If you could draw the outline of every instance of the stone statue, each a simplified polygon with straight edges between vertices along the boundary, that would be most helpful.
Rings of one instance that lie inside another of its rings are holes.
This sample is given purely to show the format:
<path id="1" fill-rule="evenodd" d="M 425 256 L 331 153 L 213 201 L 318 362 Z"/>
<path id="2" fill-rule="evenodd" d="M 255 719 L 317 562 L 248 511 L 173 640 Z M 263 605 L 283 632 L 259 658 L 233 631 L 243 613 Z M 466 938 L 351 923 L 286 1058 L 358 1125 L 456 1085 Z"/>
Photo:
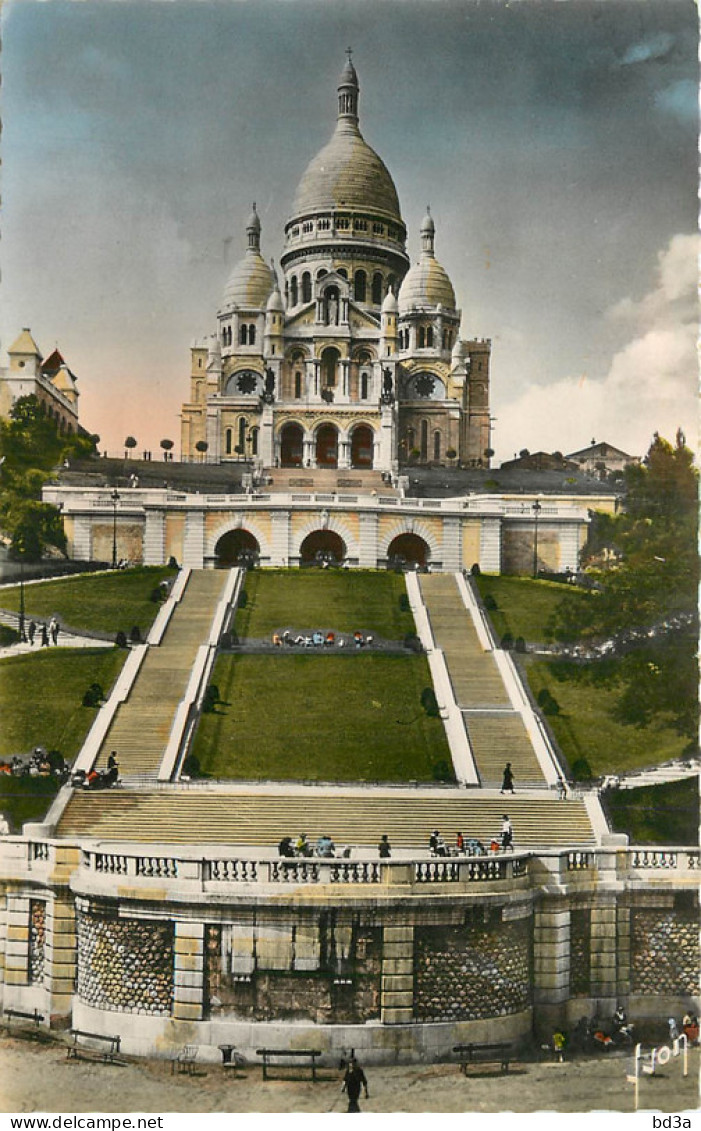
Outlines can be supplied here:
<path id="1" fill-rule="evenodd" d="M 389 368 L 385 368 L 383 371 L 383 392 L 386 394 L 392 394 L 393 390 L 393 379 L 392 374 Z"/>
<path id="2" fill-rule="evenodd" d="M 271 404 L 275 398 L 275 375 L 273 370 L 269 367 L 265 369 L 264 390 L 263 398 L 266 403 Z"/>

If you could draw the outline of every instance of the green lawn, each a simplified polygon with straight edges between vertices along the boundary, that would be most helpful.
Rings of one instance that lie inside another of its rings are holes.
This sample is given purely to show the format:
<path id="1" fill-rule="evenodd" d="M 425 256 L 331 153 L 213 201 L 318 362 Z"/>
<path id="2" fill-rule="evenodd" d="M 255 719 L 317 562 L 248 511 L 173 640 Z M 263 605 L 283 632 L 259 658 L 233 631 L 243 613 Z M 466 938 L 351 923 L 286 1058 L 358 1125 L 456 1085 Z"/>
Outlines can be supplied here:
<path id="1" fill-rule="evenodd" d="M 332 570 L 305 569 L 255 571 L 248 574 L 244 583 L 249 603 L 237 614 L 235 629 L 240 637 L 267 638 L 274 630 L 288 626 L 298 629 L 333 629 L 339 632 L 364 631 L 395 640 L 415 631 L 412 613 L 400 611 L 400 596 L 406 592 L 403 576 L 382 571 Z"/>
<path id="2" fill-rule="evenodd" d="M 63 624 L 75 629 L 94 630 L 114 634 L 121 630 L 128 634 L 134 625 L 138 625 L 144 637 L 155 617 L 160 605 L 150 600 L 151 593 L 162 579 L 174 576 L 175 571 L 167 567 L 138 567 L 133 569 L 105 573 L 98 576 L 80 575 L 70 579 L 25 585 L 25 604 L 28 617 L 48 619 L 55 613 Z M 19 610 L 19 585 L 0 589 L 0 608 L 15 611 Z"/>
<path id="3" fill-rule="evenodd" d="M 64 649 L 60 647 L 0 660 L 0 755 L 25 754 L 38 745 L 57 750 L 69 761 L 76 756 L 96 715 L 96 709 L 81 706 L 83 694 L 92 682 L 98 682 L 108 694 L 128 654 L 127 650 L 98 648 L 78 649 Z"/>
<path id="4" fill-rule="evenodd" d="M 440 762 L 452 763 L 441 719 L 427 717 L 420 703 L 421 691 L 432 684 L 425 656 L 372 654 L 283 656 L 219 655 L 213 676 L 223 701 L 216 713 L 203 715 L 193 750 L 204 772 L 222 778 L 400 781 L 434 781 L 434 766 Z"/>
<path id="5" fill-rule="evenodd" d="M 540 643 L 549 639 L 548 624 L 557 606 L 564 598 L 574 601 L 586 601 L 591 598 L 589 594 L 568 584 L 519 577 L 483 575 L 475 577 L 483 600 L 490 595 L 496 602 L 497 610 L 488 610 L 498 639 L 509 631 L 515 639 L 520 636 L 527 642 Z"/>
<path id="6" fill-rule="evenodd" d="M 676 845 L 689 845 L 698 846 L 699 808 L 699 780 L 695 777 L 673 782 L 665 783 L 628 790 L 607 791 L 604 796 L 604 804 L 616 832 L 626 832 L 630 837 L 632 843 L 641 844 Z"/>
<path id="7" fill-rule="evenodd" d="M 548 721 L 570 766 L 581 758 L 586 758 L 594 775 L 620 772 L 661 763 L 682 755 L 688 746 L 688 739 L 667 727 L 636 727 L 618 722 L 614 716 L 618 693 L 617 689 L 568 679 L 558 679 L 557 675 L 566 676 L 574 667 L 565 661 L 538 661 L 527 659 L 525 666 L 530 686 L 535 696 L 544 688 L 548 689 L 560 705 L 561 714 L 548 716 Z"/>
<path id="8" fill-rule="evenodd" d="M 0 778 L 0 812 L 7 818 L 12 833 L 20 833 L 24 822 L 42 820 L 50 807 L 60 787 L 59 780 L 55 777 L 12 777 L 2 774 Z"/>

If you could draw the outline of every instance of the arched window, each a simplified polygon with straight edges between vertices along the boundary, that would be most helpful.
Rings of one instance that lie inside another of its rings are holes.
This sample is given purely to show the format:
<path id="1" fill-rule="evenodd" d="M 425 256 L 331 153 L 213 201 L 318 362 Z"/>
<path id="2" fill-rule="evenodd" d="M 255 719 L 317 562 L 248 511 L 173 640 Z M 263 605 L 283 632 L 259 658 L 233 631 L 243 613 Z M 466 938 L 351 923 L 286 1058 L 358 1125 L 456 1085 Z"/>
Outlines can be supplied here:
<path id="1" fill-rule="evenodd" d="M 316 276 L 317 280 L 321 279 L 328 273 L 326 269 L 322 268 L 321 268 L 317 271 Z"/>
<path id="2" fill-rule="evenodd" d="M 321 360 L 322 364 L 322 382 L 324 387 L 331 388 L 336 385 L 336 375 L 338 362 L 340 358 L 339 351 L 332 347 L 324 350 Z"/>
<path id="3" fill-rule="evenodd" d="M 254 427 L 251 431 L 251 449 L 252 455 L 256 456 L 258 453 L 258 443 L 259 431 L 258 427 Z"/>
<path id="4" fill-rule="evenodd" d="M 365 270 L 358 270 L 355 274 L 355 288 L 354 293 L 356 301 L 364 303 L 366 300 L 367 284 L 367 278 Z"/>
<path id="5" fill-rule="evenodd" d="M 433 328 L 429 326 L 426 331 L 426 347 L 433 347 Z"/>
<path id="6" fill-rule="evenodd" d="M 425 339 L 425 328 L 421 325 L 418 330 L 418 348 L 424 348 L 425 344 L 426 344 Z"/>
<path id="7" fill-rule="evenodd" d="M 298 305 L 298 285 L 296 276 L 292 276 L 290 280 L 290 298 L 291 306 L 294 307 Z"/>
<path id="8" fill-rule="evenodd" d="M 308 272 L 304 272 L 302 276 L 302 301 L 305 303 L 310 302 L 312 297 L 312 289 L 311 274 Z"/>
<path id="9" fill-rule="evenodd" d="M 295 372 L 294 377 L 294 397 L 297 399 L 301 399 L 302 393 L 302 376 L 301 372 Z"/>
<path id="10" fill-rule="evenodd" d="M 441 457 L 441 434 L 439 430 L 434 433 L 433 457 L 434 461 L 439 461 Z"/>
<path id="11" fill-rule="evenodd" d="M 428 453 L 428 422 L 424 419 L 421 424 L 420 458 L 426 461 Z"/>
<path id="12" fill-rule="evenodd" d="M 238 447 L 240 455 L 245 453 L 245 442 L 247 422 L 244 417 L 240 417 L 238 423 Z"/>
<path id="13" fill-rule="evenodd" d="M 249 345 L 255 344 L 256 336 L 256 330 L 255 325 L 250 324 L 249 327 L 249 336 L 248 334 Z"/>
<path id="14" fill-rule="evenodd" d="M 227 455 L 230 455 L 232 451 L 232 429 L 227 427 L 225 435 L 225 451 Z"/>
<path id="15" fill-rule="evenodd" d="M 347 280 L 348 276 L 347 270 L 344 268 L 339 268 L 337 273 L 341 277 Z"/>
<path id="16" fill-rule="evenodd" d="M 246 345 L 247 343 L 248 328 L 246 324 L 241 324 L 239 332 L 239 343 L 242 345 Z"/>
<path id="17" fill-rule="evenodd" d="M 368 397 L 368 373 L 361 373 L 361 388 L 360 395 L 362 400 L 366 400 Z"/>
<path id="18" fill-rule="evenodd" d="M 372 286 L 372 303 L 376 305 L 381 305 L 382 301 L 382 294 L 383 284 L 382 273 L 377 272 L 373 275 Z"/>

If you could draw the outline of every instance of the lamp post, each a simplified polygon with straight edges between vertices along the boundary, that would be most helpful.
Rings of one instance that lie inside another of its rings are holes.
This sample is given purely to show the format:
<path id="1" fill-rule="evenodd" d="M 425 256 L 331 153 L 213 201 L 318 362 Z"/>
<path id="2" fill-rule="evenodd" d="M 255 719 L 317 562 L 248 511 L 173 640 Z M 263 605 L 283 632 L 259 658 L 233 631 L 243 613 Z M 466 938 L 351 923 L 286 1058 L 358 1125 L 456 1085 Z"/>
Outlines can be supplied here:
<path id="1" fill-rule="evenodd" d="M 19 620 L 18 626 L 20 643 L 27 643 L 27 638 L 25 628 L 25 604 L 24 581 L 24 545 L 22 541 L 18 543 L 20 571 L 20 597 Z"/>
<path id="2" fill-rule="evenodd" d="M 537 579 L 538 567 L 538 521 L 542 506 L 540 502 L 537 499 L 532 505 L 534 517 L 534 538 L 533 561 L 533 577 Z"/>
<path id="3" fill-rule="evenodd" d="M 117 569 L 117 506 L 120 499 L 120 495 L 115 487 L 110 497 L 112 501 L 113 509 L 113 529 L 112 552 L 112 560 L 111 565 L 113 569 Z"/>

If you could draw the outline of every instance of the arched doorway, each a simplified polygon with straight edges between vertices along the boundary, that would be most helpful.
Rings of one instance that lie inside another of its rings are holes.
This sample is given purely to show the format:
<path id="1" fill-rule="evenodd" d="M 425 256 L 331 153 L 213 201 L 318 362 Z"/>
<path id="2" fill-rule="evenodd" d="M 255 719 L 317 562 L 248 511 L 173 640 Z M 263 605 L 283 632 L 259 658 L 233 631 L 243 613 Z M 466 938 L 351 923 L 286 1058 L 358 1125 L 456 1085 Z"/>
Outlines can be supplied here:
<path id="1" fill-rule="evenodd" d="M 373 468 L 373 454 L 374 434 L 372 429 L 365 425 L 359 425 L 353 431 L 351 437 L 351 467 L 356 468 Z"/>
<path id="2" fill-rule="evenodd" d="M 220 538 L 215 546 L 216 568 L 227 568 L 237 565 L 252 566 L 256 564 L 259 558 L 260 547 L 256 538 L 247 530 L 241 528 L 229 531 Z"/>
<path id="3" fill-rule="evenodd" d="M 388 565 L 399 565 L 418 566 L 422 567 L 426 566 L 430 558 L 430 548 L 426 541 L 414 533 L 404 533 L 394 538 L 388 548 Z"/>
<path id="4" fill-rule="evenodd" d="M 335 532 L 331 530 L 316 530 L 308 535 L 302 543 L 300 550 L 300 566 L 317 564 L 319 565 L 340 564 L 346 556 L 346 547 L 341 537 Z"/>
<path id="5" fill-rule="evenodd" d="M 338 431 L 332 424 L 324 424 L 318 430 L 316 436 L 316 463 L 318 467 L 327 467 L 336 468 L 338 463 Z"/>
<path id="6" fill-rule="evenodd" d="M 303 462 L 303 430 L 301 426 L 296 424 L 286 424 L 281 431 L 281 467 L 301 467 Z"/>

